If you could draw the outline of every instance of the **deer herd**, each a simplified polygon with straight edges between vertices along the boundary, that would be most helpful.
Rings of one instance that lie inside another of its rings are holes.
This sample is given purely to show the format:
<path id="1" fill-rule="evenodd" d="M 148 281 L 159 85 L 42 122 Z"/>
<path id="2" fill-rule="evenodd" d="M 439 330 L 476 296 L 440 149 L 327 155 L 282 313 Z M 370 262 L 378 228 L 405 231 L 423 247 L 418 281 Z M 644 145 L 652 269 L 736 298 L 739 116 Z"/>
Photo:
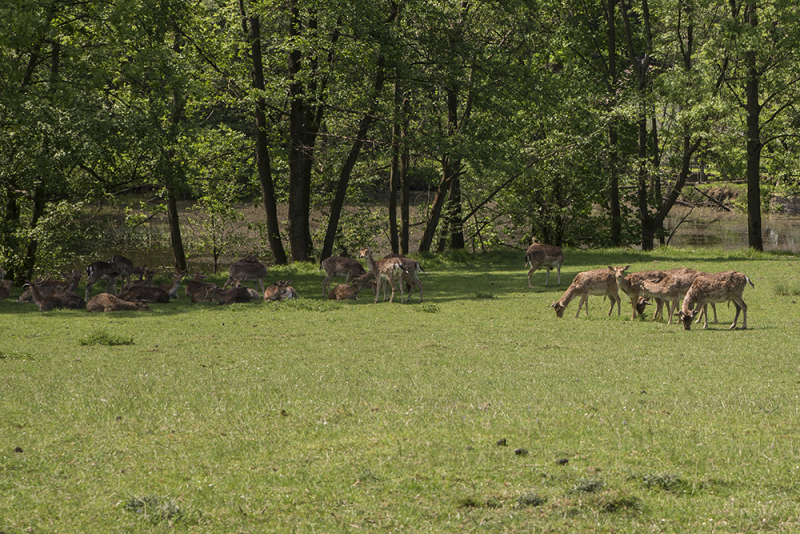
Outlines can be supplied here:
<path id="1" fill-rule="evenodd" d="M 747 329 L 747 306 L 742 298 L 743 291 L 752 281 L 742 273 L 729 271 L 711 274 L 688 268 L 657 270 L 628 273 L 630 265 L 579 272 L 560 299 L 551 304 L 560 318 L 571 301 L 580 296 L 575 318 L 579 318 L 582 307 L 588 318 L 588 296 L 605 296 L 610 300 L 609 317 L 616 306 L 621 316 L 620 289 L 630 300 L 633 319 L 644 314 L 647 305 L 656 304 L 653 318 L 663 318 L 665 306 L 667 324 L 671 324 L 674 316 L 678 316 L 685 330 L 690 330 L 692 322 L 704 320 L 704 329 L 708 326 L 707 306 L 711 305 L 715 323 L 717 319 L 715 304 L 733 301 L 736 311 L 731 329 L 735 328 L 742 312 L 742 329 Z M 177 298 L 180 284 L 187 276 L 186 272 L 170 273 L 171 281 L 158 285 L 154 283 L 155 270 L 135 266 L 128 258 L 116 254 L 107 261 L 94 262 L 87 267 L 84 298 L 76 293 L 82 274 L 77 271 L 65 274 L 63 280 L 39 280 L 24 285 L 22 294 L 16 302 L 35 302 L 42 312 L 62 308 L 103 312 L 116 311 L 149 311 L 151 303 L 167 303 Z M 408 303 L 414 290 L 419 291 L 419 302 L 423 301 L 423 285 L 418 275 L 425 271 L 417 260 L 393 253 L 376 260 L 369 248 L 362 248 L 358 256 L 366 262 L 366 269 L 357 259 L 330 256 L 321 262 L 319 270 L 324 271 L 323 296 L 331 300 L 356 299 L 366 287 L 371 287 L 377 304 L 382 292 L 384 301 L 394 302 L 395 293 L 399 290 L 401 303 Z M 229 276 L 222 287 L 204 281 L 207 277 L 199 272 L 187 279 L 184 294 L 193 302 L 244 303 L 262 299 L 266 302 L 297 299 L 299 295 L 287 279 L 265 287 L 268 269 L 252 254 L 235 262 L 229 267 Z M 531 277 L 541 266 L 547 269 L 544 286 L 548 286 L 550 270 L 557 269 L 557 284 L 561 286 L 561 267 L 565 257 L 560 247 L 538 243 L 535 239 L 525 255 L 529 288 L 533 287 Z M 0 267 L 0 301 L 10 297 L 12 280 L 4 280 L 5 272 Z M 92 286 L 105 280 L 105 291 L 92 297 Z M 345 283 L 329 288 L 334 277 L 345 277 Z M 259 290 L 243 286 L 243 282 L 257 282 Z M 118 280 L 122 287 L 117 291 Z M 138 274 L 139 280 L 131 279 Z"/>

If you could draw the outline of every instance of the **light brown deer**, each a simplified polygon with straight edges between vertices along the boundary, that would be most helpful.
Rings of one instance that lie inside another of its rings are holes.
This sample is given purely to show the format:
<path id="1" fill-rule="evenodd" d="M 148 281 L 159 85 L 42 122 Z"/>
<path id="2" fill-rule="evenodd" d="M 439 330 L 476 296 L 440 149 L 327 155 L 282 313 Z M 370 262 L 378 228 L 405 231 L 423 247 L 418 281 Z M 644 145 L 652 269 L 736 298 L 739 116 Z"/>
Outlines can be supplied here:
<path id="1" fill-rule="evenodd" d="M 644 295 L 658 300 L 658 308 L 657 312 L 660 316 L 662 305 L 666 303 L 668 318 L 667 324 L 672 324 L 672 316 L 674 311 L 677 310 L 679 300 L 685 295 L 692 283 L 691 279 L 687 277 L 673 276 L 668 275 L 656 283 L 646 279 L 640 282 L 640 286 Z"/>
<path id="2" fill-rule="evenodd" d="M 667 275 L 664 271 L 655 270 L 632 273 L 625 275 L 625 271 L 630 268 L 630 264 L 626 266 L 608 267 L 614 274 L 618 288 L 629 297 L 632 308 L 632 319 L 636 319 L 638 306 L 643 295 L 641 284 L 645 279 L 652 282 L 658 282 Z M 660 303 L 658 308 L 660 311 Z"/>
<path id="3" fill-rule="evenodd" d="M 388 254 L 383 258 L 396 258 L 400 260 L 403 270 L 401 277 L 408 295 L 402 303 L 408 303 L 410 299 L 415 287 L 419 290 L 419 302 L 423 302 L 423 285 L 418 276 L 421 273 L 426 272 L 417 260 L 398 254 Z M 386 290 L 384 285 L 384 291 Z"/>
<path id="4" fill-rule="evenodd" d="M 685 280 L 686 291 L 683 293 L 685 294 L 680 297 L 683 298 L 690 287 L 695 278 L 701 275 L 705 275 L 710 273 L 699 271 L 692 268 L 684 267 L 671 269 L 663 271 L 671 277 L 678 277 Z M 704 317 L 707 312 L 708 305 L 705 305 L 695 321 L 695 324 L 699 323 Z M 709 303 L 712 308 L 714 316 L 714 321 L 715 325 L 718 321 L 715 303 Z M 661 306 L 660 305 L 656 311 L 660 317 Z M 679 309 L 673 308 L 673 313 L 677 313 Z M 655 319 L 656 314 L 654 314 Z"/>
<path id="5" fill-rule="evenodd" d="M 332 256 L 323 260 L 320 265 L 320 271 L 324 270 L 326 274 L 323 284 L 323 297 L 327 294 L 329 285 L 332 279 L 337 276 L 345 276 L 345 284 L 349 283 L 351 279 L 363 275 L 366 271 L 360 262 L 354 259 L 336 256 Z"/>
<path id="6" fill-rule="evenodd" d="M 213 289 L 218 287 L 217 285 L 209 282 L 204 282 L 202 281 L 208 277 L 201 272 L 197 272 L 192 280 L 188 282 L 185 288 L 185 292 L 186 296 L 191 298 L 193 302 L 206 302 L 211 299 L 205 298 L 207 290 Z M 198 294 L 198 298 L 203 300 L 195 300 L 194 296 Z"/>
<path id="7" fill-rule="evenodd" d="M 329 292 L 328 297 L 329 300 L 345 300 L 349 299 L 358 300 L 358 296 L 363 289 L 369 285 L 375 286 L 376 284 L 373 273 L 369 272 L 355 278 L 353 280 L 350 284 L 340 284 L 335 287 Z"/>
<path id="8" fill-rule="evenodd" d="M 34 301 L 39 307 L 40 311 L 50 311 L 54 309 L 84 309 L 87 303 L 78 295 L 72 292 L 66 292 L 57 294 L 50 296 L 44 296 L 39 292 L 37 284 L 25 284 L 30 285 Z"/>
<path id="9" fill-rule="evenodd" d="M 126 283 L 130 285 L 130 278 L 135 268 L 131 260 L 126 257 L 119 255 L 113 255 L 108 261 L 108 262 L 116 272 L 117 276 L 114 280 L 114 289 L 116 294 L 116 281 L 122 278 L 123 282 L 122 287 L 124 287 Z"/>
<path id="10" fill-rule="evenodd" d="M 268 302 L 286 300 L 290 300 L 298 298 L 298 295 L 295 289 L 290 285 L 292 282 L 288 280 L 281 280 L 265 288 L 264 300 Z"/>
<path id="11" fill-rule="evenodd" d="M 133 287 L 154 287 L 154 278 L 156 271 L 149 269 L 143 267 L 140 277 L 140 280 L 130 280 L 126 283 L 122 285 L 122 290 L 129 289 Z"/>
<path id="12" fill-rule="evenodd" d="M 533 288 L 531 278 L 533 273 L 542 266 L 546 267 L 546 275 L 545 288 L 549 284 L 549 273 L 553 268 L 557 268 L 558 278 L 558 285 L 561 286 L 560 277 L 560 270 L 565 258 L 563 251 L 558 247 L 552 245 L 542 244 L 538 243 L 535 237 L 532 239 L 533 243 L 526 251 L 526 266 L 530 263 L 530 268 L 528 272 L 528 280 L 529 288 Z"/>
<path id="13" fill-rule="evenodd" d="M 742 298 L 743 292 L 748 283 L 754 288 L 752 281 L 744 274 L 734 271 L 729 271 L 713 274 L 707 274 L 699 276 L 694 280 L 684 299 L 682 308 L 679 315 L 683 323 L 685 330 L 690 330 L 692 321 L 706 303 L 717 303 L 733 301 L 736 308 L 736 314 L 730 329 L 735 329 L 741 311 L 743 315 L 742 329 L 747 329 L 747 306 Z M 708 328 L 708 318 L 706 312 L 703 329 Z"/>
<path id="14" fill-rule="evenodd" d="M 102 312 L 125 311 L 151 311 L 148 305 L 142 302 L 130 302 L 108 293 L 101 293 L 91 298 L 87 303 L 86 307 L 89 312 Z"/>
<path id="15" fill-rule="evenodd" d="M 381 290 L 382 285 L 384 280 L 388 282 L 392 289 L 389 303 L 393 302 L 393 298 L 396 291 L 396 282 L 400 280 L 403 272 L 402 262 L 397 258 L 388 258 L 377 260 L 374 259 L 369 248 L 362 248 L 358 257 L 365 259 L 370 270 L 373 274 L 377 282 L 376 294 L 374 303 L 377 303 Z M 403 284 L 400 283 L 401 301 L 404 297 Z"/>
<path id="16" fill-rule="evenodd" d="M 186 273 L 184 272 L 176 272 L 172 274 L 172 282 L 163 283 L 158 286 L 161 289 L 167 292 L 171 299 L 179 298 L 178 295 L 178 291 L 181 281 L 184 277 Z"/>
<path id="17" fill-rule="evenodd" d="M 258 281 L 260 292 L 264 293 L 264 281 L 268 274 L 267 267 L 251 255 L 234 262 L 229 269 L 229 276 L 222 288 L 223 290 L 237 278 L 242 282 L 249 281 Z"/>
<path id="18" fill-rule="evenodd" d="M 575 278 L 560 300 L 550 305 L 555 309 L 557 317 L 563 317 L 564 312 L 569 303 L 577 296 L 581 297 L 575 318 L 579 317 L 581 307 L 585 305 L 585 313 L 588 318 L 588 296 L 592 295 L 599 296 L 608 296 L 611 301 L 611 307 L 608 313 L 610 317 L 616 303 L 619 316 L 621 299 L 620 300 L 614 269 L 598 269 L 579 273 Z"/>
<path id="19" fill-rule="evenodd" d="M 41 295 L 46 298 L 47 297 L 66 292 L 76 292 L 81 276 L 80 272 L 74 270 L 70 273 L 64 275 L 65 280 L 43 280 L 37 282 L 37 287 Z M 32 289 L 30 285 L 25 285 L 23 291 L 17 302 L 34 302 L 32 293 Z"/>

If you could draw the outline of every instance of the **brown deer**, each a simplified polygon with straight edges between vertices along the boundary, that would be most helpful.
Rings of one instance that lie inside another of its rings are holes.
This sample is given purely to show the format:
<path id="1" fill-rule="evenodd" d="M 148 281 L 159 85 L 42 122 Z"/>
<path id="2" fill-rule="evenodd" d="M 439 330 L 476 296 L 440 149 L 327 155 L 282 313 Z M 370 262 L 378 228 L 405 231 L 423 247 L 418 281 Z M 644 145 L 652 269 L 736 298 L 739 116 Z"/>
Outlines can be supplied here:
<path id="1" fill-rule="evenodd" d="M 264 300 L 269 302 L 272 301 L 289 300 L 298 298 L 297 292 L 289 285 L 293 282 L 286 280 L 281 280 L 265 288 Z"/>
<path id="2" fill-rule="evenodd" d="M 170 302 L 170 297 L 168 293 L 162 289 L 157 287 L 142 286 L 140 287 L 133 287 L 124 291 L 117 296 L 121 299 L 132 302 L 168 303 Z"/>
<path id="3" fill-rule="evenodd" d="M 122 288 L 126 284 L 130 284 L 130 278 L 135 268 L 131 260 L 121 255 L 114 255 L 107 261 L 117 273 L 117 276 L 114 280 L 114 289 L 116 294 L 116 282 L 119 278 L 123 280 Z"/>
<path id="4" fill-rule="evenodd" d="M 747 306 L 742 298 L 743 292 L 748 283 L 754 288 L 752 281 L 744 274 L 734 271 L 720 272 L 722 273 L 699 275 L 693 282 L 684 299 L 682 308 L 679 316 L 686 330 L 690 330 L 692 321 L 706 303 L 719 303 L 733 301 L 736 308 L 736 314 L 730 329 L 735 329 L 741 311 L 743 315 L 742 329 L 747 329 Z M 708 317 L 706 312 L 703 329 L 708 328 Z"/>
<path id="5" fill-rule="evenodd" d="M 195 294 L 199 294 L 202 298 L 204 296 L 206 291 L 218 287 L 217 285 L 209 282 L 202 282 L 208 276 L 200 272 L 197 272 L 192 280 L 188 282 L 185 288 L 185 293 L 187 297 L 193 298 Z M 203 302 L 201 300 L 196 302 Z M 208 299 L 204 300 L 208 301 Z"/>
<path id="6" fill-rule="evenodd" d="M 621 300 L 619 296 L 614 269 L 598 269 L 579 273 L 559 301 L 553 303 L 551 307 L 555 309 L 557 317 L 563 317 L 564 312 L 569 303 L 577 296 L 581 297 L 575 318 L 579 317 L 581 307 L 585 305 L 585 313 L 588 318 L 588 296 L 592 295 L 601 296 L 608 296 L 611 301 L 611 307 L 608 313 L 610 317 L 616 303 L 619 315 L 621 314 L 620 309 Z"/>
<path id="7" fill-rule="evenodd" d="M 224 290 L 219 288 L 207 289 L 206 295 L 221 305 L 227 305 L 235 303 L 244 303 L 251 302 L 253 298 L 247 287 L 240 286 L 238 287 L 232 287 L 228 290 Z"/>
<path id="8" fill-rule="evenodd" d="M 43 280 L 36 283 L 40 294 L 44 297 L 66 292 L 76 292 L 81 276 L 80 272 L 74 270 L 70 273 L 64 275 L 65 280 Z M 25 286 L 22 294 L 16 302 L 34 302 L 31 285 Z"/>
<path id="9" fill-rule="evenodd" d="M 148 305 L 142 302 L 130 302 L 122 299 L 109 293 L 101 293 L 91 298 L 86 305 L 86 309 L 90 312 L 136 311 L 151 311 Z"/>
<path id="10" fill-rule="evenodd" d="M 384 259 L 396 258 L 400 260 L 403 271 L 401 275 L 402 281 L 405 285 L 405 289 L 408 295 L 402 303 L 409 303 L 414 288 L 417 288 L 419 292 L 419 302 L 423 302 L 423 285 L 421 281 L 418 277 L 419 273 L 426 272 L 417 260 L 398 254 L 387 254 Z M 384 285 L 384 291 L 386 290 Z M 385 293 L 384 298 L 385 301 Z"/>
<path id="11" fill-rule="evenodd" d="M 382 285 L 384 280 L 388 282 L 392 289 L 389 303 L 393 302 L 393 298 L 396 291 L 396 282 L 400 280 L 403 272 L 402 262 L 397 258 L 386 258 L 378 260 L 374 260 L 369 248 L 362 248 L 358 257 L 365 258 L 368 266 L 377 281 L 376 294 L 374 303 L 377 303 L 381 290 Z M 403 284 L 400 283 L 401 301 L 404 295 Z"/>
<path id="12" fill-rule="evenodd" d="M 327 294 L 329 285 L 332 279 L 337 276 L 345 276 L 345 284 L 349 283 L 351 279 L 363 275 L 366 271 L 360 262 L 354 259 L 336 256 L 332 256 L 323 260 L 320 265 L 320 270 L 326 271 L 326 276 L 323 282 L 323 297 Z"/>
<path id="13" fill-rule="evenodd" d="M 39 307 L 40 311 L 50 311 L 54 309 L 84 309 L 87 303 L 79 296 L 72 292 L 66 292 L 57 294 L 50 296 L 45 296 L 38 291 L 37 283 L 30 284 L 32 294 L 34 301 Z"/>
<path id="14" fill-rule="evenodd" d="M 373 273 L 369 272 L 355 278 L 353 280 L 350 284 L 340 284 L 336 286 L 329 292 L 328 297 L 329 300 L 345 300 L 350 299 L 357 300 L 360 293 L 367 285 L 376 286 Z"/>
<path id="15" fill-rule="evenodd" d="M 178 291 L 181 281 L 184 277 L 186 273 L 184 272 L 176 272 L 172 274 L 172 282 L 162 283 L 158 287 L 167 292 L 171 299 L 178 298 Z"/>
<path id="16" fill-rule="evenodd" d="M 0 301 L 7 299 L 10 295 L 13 284 L 12 280 L 6 280 L 2 280 L 2 285 L 0 285 Z"/>
<path id="17" fill-rule="evenodd" d="M 122 290 L 129 289 L 133 287 L 154 287 L 154 277 L 157 271 L 149 269 L 143 267 L 140 276 L 140 280 L 131 280 L 126 283 L 122 285 Z"/>
<path id="18" fill-rule="evenodd" d="M 264 281 L 268 274 L 267 267 L 253 256 L 248 256 L 231 264 L 229 271 L 229 276 L 222 288 L 224 290 L 228 285 L 232 284 L 233 280 L 238 279 L 242 282 L 249 281 L 258 281 L 260 292 L 264 293 Z"/>
<path id="19" fill-rule="evenodd" d="M 655 270 L 632 273 L 625 275 L 625 271 L 630 268 L 630 264 L 624 267 L 619 266 L 615 267 L 609 266 L 609 270 L 613 271 L 618 288 L 630 298 L 632 309 L 632 319 L 636 319 L 638 305 L 643 295 L 643 291 L 641 285 L 642 281 L 647 280 L 651 282 L 657 282 L 663 279 L 667 274 L 663 271 Z M 661 309 L 660 302 L 657 310 Z"/>
<path id="20" fill-rule="evenodd" d="M 528 278 L 529 288 L 533 288 L 531 278 L 533 273 L 542 266 L 545 266 L 547 270 L 546 275 L 545 287 L 547 287 L 549 282 L 549 273 L 553 268 L 557 268 L 558 278 L 558 285 L 561 286 L 560 277 L 560 270 L 565 258 L 563 251 L 558 247 L 552 245 L 542 244 L 538 243 L 535 237 L 532 239 L 533 243 L 526 251 L 526 266 L 530 263 L 530 268 L 528 272 Z"/>
<path id="21" fill-rule="evenodd" d="M 116 281 L 119 275 L 116 267 L 107 261 L 98 261 L 90 264 L 86 269 L 87 281 L 85 291 L 85 299 L 89 300 L 93 285 L 101 280 L 105 280 L 106 284 L 106 288 L 105 292 L 110 293 L 116 293 Z"/>

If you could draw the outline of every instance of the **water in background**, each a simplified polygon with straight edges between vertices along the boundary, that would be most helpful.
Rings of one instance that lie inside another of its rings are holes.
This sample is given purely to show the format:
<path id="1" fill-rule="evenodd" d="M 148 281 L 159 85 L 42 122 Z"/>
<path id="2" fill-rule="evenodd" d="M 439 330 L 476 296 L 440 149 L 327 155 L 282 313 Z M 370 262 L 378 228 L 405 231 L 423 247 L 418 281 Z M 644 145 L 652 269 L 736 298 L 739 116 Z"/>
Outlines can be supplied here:
<path id="1" fill-rule="evenodd" d="M 673 210 L 664 225 L 670 233 L 677 225 L 677 229 L 668 244 L 678 248 L 717 248 L 726 250 L 746 248 L 749 246 L 748 240 L 747 215 L 742 213 L 730 213 L 696 208 L 689 213 L 685 221 L 679 223 L 690 210 L 687 208 L 678 207 Z M 781 251 L 793 253 L 800 253 L 800 217 L 764 214 L 762 218 L 762 237 L 765 251 Z"/>

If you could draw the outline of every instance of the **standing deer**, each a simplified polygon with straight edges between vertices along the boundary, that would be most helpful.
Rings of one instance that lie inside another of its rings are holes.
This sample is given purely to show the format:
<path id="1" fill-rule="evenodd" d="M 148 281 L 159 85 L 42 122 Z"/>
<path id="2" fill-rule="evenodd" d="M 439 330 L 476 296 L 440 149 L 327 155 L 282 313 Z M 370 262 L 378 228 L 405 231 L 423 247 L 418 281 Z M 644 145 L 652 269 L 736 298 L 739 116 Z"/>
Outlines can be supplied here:
<path id="1" fill-rule="evenodd" d="M 267 267 L 253 256 L 249 256 L 231 264 L 229 271 L 229 276 L 222 288 L 223 290 L 232 283 L 234 279 L 238 279 L 242 282 L 249 281 L 258 281 L 260 292 L 264 293 L 264 281 L 268 274 Z"/>
<path id="2" fill-rule="evenodd" d="M 133 287 L 146 287 L 144 286 L 153 287 L 154 285 L 154 278 L 156 271 L 142 267 L 142 270 L 140 274 L 140 280 L 131 280 L 127 283 L 122 285 L 122 290 L 129 289 Z"/>
<path id="3" fill-rule="evenodd" d="M 329 285 L 332 279 L 337 276 L 345 276 L 345 284 L 349 283 L 351 279 L 363 275 L 366 271 L 359 261 L 349 258 L 336 256 L 332 256 L 323 260 L 320 265 L 320 270 L 326 271 L 326 276 L 323 282 L 323 297 L 327 294 Z"/>
<path id="4" fill-rule="evenodd" d="M 358 257 L 365 258 L 370 270 L 373 274 L 377 282 L 376 295 L 374 303 L 377 303 L 381 290 L 384 279 L 388 282 L 392 289 L 389 303 L 393 302 L 393 298 L 396 291 L 396 283 L 401 278 L 403 271 L 402 262 L 396 258 L 386 258 L 378 260 L 374 260 L 369 248 L 362 248 Z M 404 295 L 403 284 L 400 283 L 401 301 Z"/>
<path id="5" fill-rule="evenodd" d="M 551 307 L 555 309 L 557 317 L 562 317 L 567 305 L 577 296 L 581 297 L 575 318 L 579 317 L 581 307 L 585 305 L 585 313 L 588 318 L 588 295 L 608 296 L 611 301 L 611 307 L 607 315 L 610 316 L 616 303 L 619 316 L 621 313 L 620 308 L 621 300 L 618 294 L 618 289 L 614 269 L 600 269 L 578 273 L 572 283 L 559 301 L 553 303 Z"/>
<path id="6" fill-rule="evenodd" d="M 642 296 L 642 288 L 641 283 L 645 280 L 652 282 L 657 282 L 663 279 L 667 275 L 662 271 L 654 270 L 631 273 L 626 276 L 625 271 L 630 268 L 630 264 L 624 267 L 619 266 L 615 267 L 610 266 L 608 267 L 614 274 L 618 288 L 624 292 L 630 299 L 632 307 L 632 319 L 636 319 L 637 313 L 638 305 Z M 660 302 L 657 310 L 661 309 Z"/>
<path id="7" fill-rule="evenodd" d="M 736 314 L 730 329 L 735 329 L 741 311 L 743 315 L 742 329 L 747 329 L 747 306 L 741 297 L 748 283 L 754 288 L 752 281 L 744 274 L 734 271 L 728 271 L 714 274 L 707 274 L 699 276 L 694 280 L 684 299 L 682 308 L 679 315 L 683 323 L 685 330 L 690 330 L 692 321 L 706 303 L 717 303 L 733 301 L 736 308 Z M 708 328 L 708 318 L 706 312 L 703 329 Z"/>
<path id="8" fill-rule="evenodd" d="M 101 293 L 91 298 L 86 305 L 86 309 L 90 312 L 136 311 L 151 311 L 148 305 L 142 302 L 130 302 L 115 296 L 108 293 Z"/>
<path id="9" fill-rule="evenodd" d="M 122 288 L 126 284 L 130 284 L 130 278 L 135 268 L 131 260 L 123 256 L 118 255 L 114 255 L 107 261 L 117 273 L 117 277 L 113 280 L 114 287 L 114 291 L 116 294 L 116 281 L 121 278 L 123 281 Z"/>
<path id="10" fill-rule="evenodd" d="M 85 291 L 85 299 L 89 300 L 93 285 L 101 280 L 106 280 L 106 293 L 112 293 L 116 294 L 116 281 L 119 273 L 114 265 L 107 261 L 98 261 L 90 264 L 86 269 L 87 277 L 87 281 Z"/>
<path id="11" fill-rule="evenodd" d="M 405 285 L 405 289 L 408 295 L 402 303 L 409 303 L 411 295 L 415 287 L 419 290 L 419 302 L 423 302 L 423 285 L 421 281 L 418 277 L 419 273 L 426 272 L 418 261 L 399 254 L 387 254 L 383 259 L 394 258 L 399 259 L 403 269 L 402 276 L 402 280 Z"/>
<path id="12" fill-rule="evenodd" d="M 0 285 L 0 301 L 7 299 L 10 295 L 13 284 L 12 280 L 8 280 L 2 279 L 2 285 Z"/>
<path id="13" fill-rule="evenodd" d="M 533 243 L 526 252 L 526 266 L 530 263 L 530 268 L 528 272 L 528 278 L 529 288 L 533 288 L 531 278 L 533 273 L 542 266 L 545 266 L 547 270 L 546 275 L 545 287 L 547 287 L 549 282 L 549 273 L 553 268 L 557 268 L 558 278 L 558 285 L 561 286 L 560 277 L 560 272 L 561 266 L 565 258 L 563 251 L 558 247 L 552 245 L 542 244 L 538 243 L 534 236 Z"/>

